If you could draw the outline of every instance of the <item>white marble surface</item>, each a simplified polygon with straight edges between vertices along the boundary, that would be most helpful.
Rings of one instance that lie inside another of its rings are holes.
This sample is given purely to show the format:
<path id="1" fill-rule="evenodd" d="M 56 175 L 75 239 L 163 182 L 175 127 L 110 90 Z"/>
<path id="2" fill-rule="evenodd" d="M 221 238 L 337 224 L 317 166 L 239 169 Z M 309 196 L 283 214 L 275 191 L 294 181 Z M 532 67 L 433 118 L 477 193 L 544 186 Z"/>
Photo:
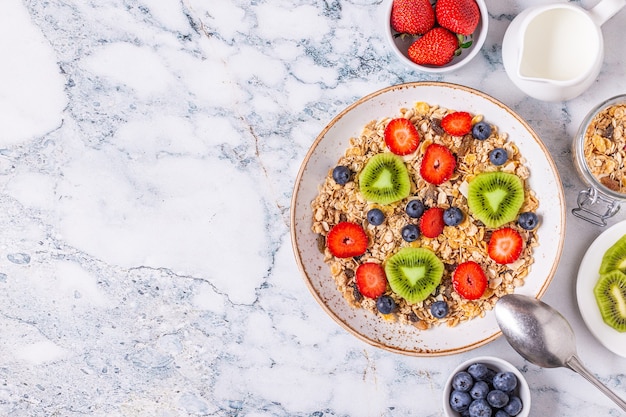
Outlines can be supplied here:
<path id="1" fill-rule="evenodd" d="M 377 349 L 355 339 L 326 316 L 307 291 L 293 258 L 289 234 L 289 208 L 293 181 L 309 145 L 335 114 L 360 97 L 388 85 L 417 80 L 444 80 L 480 89 L 511 106 L 533 126 L 547 144 L 561 172 L 569 212 L 583 186 L 571 163 L 570 142 L 583 115 L 596 103 L 626 89 L 626 61 L 621 46 L 626 25 L 626 9 L 603 26 L 607 53 L 601 74 L 590 91 L 566 103 L 546 103 L 525 97 L 508 79 L 502 65 L 500 45 L 508 23 L 524 8 L 542 1 L 487 0 L 491 28 L 481 55 L 456 73 L 433 77 L 405 69 L 387 48 L 381 28 L 386 0 L 142 0 L 1 0 L 0 13 L 0 416 L 441 416 L 441 388 L 451 368 L 464 359 L 488 353 L 508 359 L 525 372 L 533 394 L 532 415 L 621 415 L 611 403 L 579 376 L 565 369 L 544 370 L 524 362 L 502 338 L 472 352 L 440 358 L 407 357 Z M 622 397 L 626 397 L 626 361 L 600 346 L 585 327 L 576 306 L 574 286 L 577 267 L 588 245 L 603 230 L 568 215 L 566 243 L 560 266 L 545 298 L 573 323 L 582 360 Z M 626 217 L 624 210 L 611 223 Z"/>

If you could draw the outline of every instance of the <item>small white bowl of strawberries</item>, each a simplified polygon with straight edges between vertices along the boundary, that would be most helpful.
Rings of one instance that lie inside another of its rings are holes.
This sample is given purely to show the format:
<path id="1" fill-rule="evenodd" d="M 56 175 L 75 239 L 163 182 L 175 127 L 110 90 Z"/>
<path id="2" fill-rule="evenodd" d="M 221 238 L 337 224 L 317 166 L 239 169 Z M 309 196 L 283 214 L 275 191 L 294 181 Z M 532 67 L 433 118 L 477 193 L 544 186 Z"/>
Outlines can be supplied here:
<path id="1" fill-rule="evenodd" d="M 394 52 L 408 66 L 423 72 L 438 73 L 456 70 L 466 64 L 478 54 L 485 41 L 488 30 L 488 14 L 484 0 L 389 0 L 386 16 L 386 35 Z"/>

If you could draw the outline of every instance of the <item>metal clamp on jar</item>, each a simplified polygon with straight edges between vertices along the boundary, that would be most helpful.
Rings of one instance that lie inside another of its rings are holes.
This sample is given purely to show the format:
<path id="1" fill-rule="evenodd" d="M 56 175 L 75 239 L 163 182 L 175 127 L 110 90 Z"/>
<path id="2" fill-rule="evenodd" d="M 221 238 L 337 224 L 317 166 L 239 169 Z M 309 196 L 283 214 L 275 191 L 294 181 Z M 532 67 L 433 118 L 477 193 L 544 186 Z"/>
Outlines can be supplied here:
<path id="1" fill-rule="evenodd" d="M 577 200 L 578 207 L 571 210 L 574 215 L 598 226 L 606 226 L 608 219 L 616 214 L 620 208 L 620 204 L 626 200 L 626 95 L 619 95 L 611 98 L 603 102 L 590 111 L 585 117 L 573 141 L 573 156 L 575 165 L 581 178 L 590 187 L 579 192 Z"/>

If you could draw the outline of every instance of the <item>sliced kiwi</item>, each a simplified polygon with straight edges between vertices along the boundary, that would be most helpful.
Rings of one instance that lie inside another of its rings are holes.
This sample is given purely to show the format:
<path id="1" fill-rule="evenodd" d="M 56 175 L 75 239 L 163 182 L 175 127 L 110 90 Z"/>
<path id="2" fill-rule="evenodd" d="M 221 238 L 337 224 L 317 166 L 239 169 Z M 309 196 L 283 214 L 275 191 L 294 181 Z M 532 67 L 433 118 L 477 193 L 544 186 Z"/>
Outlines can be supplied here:
<path id="1" fill-rule="evenodd" d="M 437 287 L 441 281 L 444 270 L 444 263 L 430 250 L 425 248 L 405 247 L 389 258 L 385 264 L 385 272 L 392 291 L 410 303 L 415 303 L 426 299 Z"/>
<path id="2" fill-rule="evenodd" d="M 487 227 L 496 228 L 516 219 L 518 213 L 524 201 L 524 187 L 521 179 L 516 175 L 510 173 L 500 172 L 489 172 L 479 174 L 469 182 L 468 193 L 468 206 L 474 217 L 483 222 Z"/>
<path id="3" fill-rule="evenodd" d="M 594 294 L 604 322 L 619 332 L 626 332 L 626 275 L 618 270 L 614 270 L 607 274 L 601 275 L 594 288 Z"/>
<path id="4" fill-rule="evenodd" d="M 614 270 L 620 270 L 621 272 L 626 273 L 626 235 L 624 235 L 604 253 L 600 267 L 599 274 L 605 274 Z"/>
<path id="5" fill-rule="evenodd" d="M 411 184 L 408 172 L 403 159 L 391 153 L 381 153 L 371 157 L 359 175 L 359 187 L 361 192 L 366 200 L 377 203 L 386 205 L 403 199 L 409 196 Z"/>

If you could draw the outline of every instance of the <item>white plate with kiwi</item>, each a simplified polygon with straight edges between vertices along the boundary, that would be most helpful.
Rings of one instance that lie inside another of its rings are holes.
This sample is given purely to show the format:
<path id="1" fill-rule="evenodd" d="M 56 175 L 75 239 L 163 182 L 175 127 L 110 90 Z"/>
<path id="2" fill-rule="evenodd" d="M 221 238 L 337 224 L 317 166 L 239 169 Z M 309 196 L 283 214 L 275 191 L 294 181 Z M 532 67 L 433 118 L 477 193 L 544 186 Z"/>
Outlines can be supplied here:
<path id="1" fill-rule="evenodd" d="M 454 354 L 477 348 L 497 338 L 501 333 L 492 311 L 485 311 L 484 316 L 467 321 L 453 327 L 441 325 L 423 331 L 413 325 L 385 319 L 365 309 L 351 307 L 338 289 L 319 246 L 318 235 L 312 231 L 312 201 L 316 198 L 320 186 L 347 148 L 351 137 L 357 137 L 368 122 L 399 114 L 399 108 L 412 108 L 417 101 L 483 116 L 502 132 L 507 132 L 525 158 L 530 174 L 528 182 L 540 203 L 536 212 L 541 222 L 536 231 L 539 244 L 533 251 L 534 262 L 523 286 L 515 288 L 515 292 L 540 298 L 547 289 L 557 268 L 563 246 L 565 230 L 565 204 L 562 186 L 555 164 L 541 139 L 523 119 L 504 104 L 480 91 L 456 84 L 433 82 L 417 82 L 393 86 L 377 91 L 358 100 L 333 118 L 314 141 L 304 159 L 295 181 L 291 209 L 291 238 L 296 261 L 313 296 L 329 316 L 350 333 L 371 345 L 394 352 L 416 356 L 436 356 Z"/>
<path id="2" fill-rule="evenodd" d="M 623 302 L 626 297 L 626 276 L 621 274 L 626 271 L 626 220 L 612 226 L 597 237 L 588 249 L 581 262 L 578 273 L 576 289 L 579 308 L 584 321 L 592 334 L 609 350 L 621 356 L 626 357 L 626 322 L 624 311 L 626 307 Z M 606 322 L 603 316 L 597 298 L 604 304 Z M 615 272 L 621 269 L 622 272 Z"/>

